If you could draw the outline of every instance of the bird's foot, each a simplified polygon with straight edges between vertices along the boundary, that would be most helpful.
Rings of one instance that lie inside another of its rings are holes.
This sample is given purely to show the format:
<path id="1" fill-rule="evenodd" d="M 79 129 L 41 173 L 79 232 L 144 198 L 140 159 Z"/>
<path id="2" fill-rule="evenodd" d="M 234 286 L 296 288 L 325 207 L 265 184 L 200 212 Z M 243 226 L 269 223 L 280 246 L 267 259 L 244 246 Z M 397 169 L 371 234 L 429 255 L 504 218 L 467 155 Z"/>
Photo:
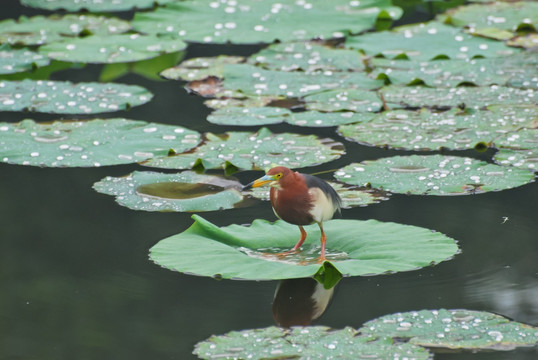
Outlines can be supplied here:
<path id="1" fill-rule="evenodd" d="M 318 257 L 316 261 L 317 264 L 321 264 L 327 260 L 325 256 L 324 255 L 319 257 Z"/>

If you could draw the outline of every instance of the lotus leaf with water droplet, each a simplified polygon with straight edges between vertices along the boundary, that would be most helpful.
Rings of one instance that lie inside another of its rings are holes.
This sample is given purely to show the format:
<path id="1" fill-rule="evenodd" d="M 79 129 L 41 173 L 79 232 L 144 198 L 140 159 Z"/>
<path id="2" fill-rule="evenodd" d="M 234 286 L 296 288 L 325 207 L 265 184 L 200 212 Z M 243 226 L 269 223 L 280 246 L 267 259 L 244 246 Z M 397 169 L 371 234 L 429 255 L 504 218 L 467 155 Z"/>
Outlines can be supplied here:
<path id="1" fill-rule="evenodd" d="M 159 38 L 154 36 L 135 34 L 117 34 L 119 35 L 96 36 L 89 36 L 81 38 L 67 39 L 61 41 L 47 44 L 39 48 L 39 52 L 53 59 L 68 62 L 99 63 L 109 63 L 132 62 L 153 58 L 163 54 L 178 52 L 185 49 L 186 45 L 183 41 L 176 39 Z"/>
<path id="2" fill-rule="evenodd" d="M 14 81 L 0 80 L 0 111 L 17 111 L 24 110 L 36 112 L 63 114 L 90 114 L 125 110 L 149 102 L 153 96 L 148 90 L 136 85 L 128 85 L 113 83 L 107 84 L 90 82 L 86 83 L 73 83 L 66 81 L 56 81 L 30 80 Z"/>
<path id="3" fill-rule="evenodd" d="M 222 177 L 194 173 L 190 171 L 172 174 L 149 172 L 136 172 L 124 177 L 107 177 L 94 184 L 93 188 L 98 192 L 114 196 L 119 204 L 135 210 L 154 211 L 173 211 L 177 212 L 196 211 L 209 211 L 233 208 L 236 203 L 242 201 L 243 197 L 240 192 L 242 188 L 241 184 L 236 180 L 227 179 Z"/>
<path id="4" fill-rule="evenodd" d="M 195 0 L 169 4 L 152 12 L 136 13 L 132 22 L 135 29 L 142 32 L 172 35 L 188 41 L 208 43 L 271 43 L 275 41 L 304 40 L 318 38 L 344 37 L 350 32 L 357 33 L 372 28 L 376 23 L 377 18 L 390 19 L 398 19 L 402 13 L 401 8 L 393 7 L 391 0 L 367 0 L 358 2 L 345 0 L 307 2 L 291 0 L 282 0 L 276 3 L 263 1 L 245 0 L 238 2 L 221 2 L 210 0 Z"/>
<path id="5" fill-rule="evenodd" d="M 280 220 L 273 222 L 257 219 L 250 226 L 234 225 L 219 227 L 196 215 L 192 215 L 195 223 L 185 231 L 160 241 L 150 251 L 150 258 L 158 264 L 166 268 L 184 273 L 230 279 L 269 280 L 299 278 L 316 276 L 317 281 L 324 281 L 315 274 L 325 271 L 328 267 L 344 276 L 370 275 L 413 270 L 450 259 L 459 251 L 454 240 L 440 233 L 414 226 L 368 220 L 366 221 L 341 219 L 324 222 L 324 227 L 327 238 L 327 261 L 321 264 L 317 262 L 320 249 L 319 242 L 320 234 L 319 227 L 315 224 L 304 227 L 308 235 L 300 252 L 283 256 L 278 254 L 292 248 L 300 235 L 298 227 Z"/>
<path id="6" fill-rule="evenodd" d="M 223 335 L 214 335 L 196 345 L 194 352 L 200 359 L 246 359 L 259 360 L 296 359 L 300 360 L 313 359 L 338 359 L 342 360 L 369 359 L 403 359 L 426 360 L 431 358 L 431 354 L 424 348 L 409 344 L 393 342 L 393 340 L 362 335 L 355 330 L 349 327 L 339 330 L 321 326 L 314 326 L 310 327 L 295 327 L 288 329 L 274 327 L 237 331 L 232 331 Z"/>
<path id="7" fill-rule="evenodd" d="M 104 36 L 123 33 L 128 31 L 131 27 L 129 22 L 117 18 L 84 14 L 80 15 L 70 14 L 62 16 L 54 14 L 48 17 L 38 16 L 28 18 L 22 15 L 18 20 L 8 19 L 0 22 L 0 43 L 5 43 L 21 45 L 40 45 L 60 40 L 66 38 L 70 38 L 89 33 Z"/>
<path id="8" fill-rule="evenodd" d="M 437 155 L 411 155 L 409 156 L 397 156 L 371 161 L 364 161 L 360 163 L 353 163 L 335 172 L 335 177 L 340 181 L 354 185 L 366 186 L 394 193 L 425 195 L 462 195 L 504 190 L 524 185 L 534 181 L 534 174 L 526 170 L 501 166 L 465 157 L 461 157 Z"/>
<path id="9" fill-rule="evenodd" d="M 388 336 L 400 339 L 409 339 L 409 343 L 430 348 L 448 349 L 489 350 L 511 350 L 517 347 L 526 346 L 534 346 L 538 344 L 538 328 L 510 320 L 502 316 L 487 312 L 458 309 L 451 310 L 441 309 L 439 310 L 428 310 L 414 311 L 383 316 L 377 319 L 367 322 L 359 331 L 365 335 L 378 336 Z"/>
<path id="10" fill-rule="evenodd" d="M 223 65 L 228 64 L 237 64 L 245 61 L 245 57 L 235 56 L 228 56 L 222 55 L 217 57 L 203 57 L 187 59 L 176 66 L 166 69 L 161 72 L 161 76 L 168 79 L 189 81 L 196 80 L 202 80 L 210 76 L 222 78 L 223 76 Z"/>
<path id="11" fill-rule="evenodd" d="M 0 74 L 9 74 L 31 70 L 36 68 L 48 65 L 51 61 L 46 57 L 36 53 L 27 49 L 13 49 L 8 45 L 0 46 Z"/>
<path id="12" fill-rule="evenodd" d="M 200 140 L 200 135 L 196 132 L 179 126 L 165 125 L 118 118 L 112 119 L 98 119 L 83 121 L 58 121 L 42 124 L 28 119 L 16 124 L 6 123 L 0 123 L 0 161 L 14 164 L 55 167 L 89 167 L 132 163 L 142 161 L 155 156 L 164 155 L 171 151 L 184 151 L 197 145 Z"/>
<path id="13" fill-rule="evenodd" d="M 223 168 L 229 173 L 241 169 L 263 169 L 278 165 L 286 166 L 292 168 L 297 168 L 316 165 L 337 159 L 344 153 L 343 145 L 331 139 L 320 139 L 313 135 L 303 135 L 287 133 L 275 134 L 264 127 L 257 132 L 230 132 L 220 135 L 209 133 L 205 134 L 205 140 L 195 149 L 186 153 L 163 157 L 154 157 L 142 165 L 151 167 L 177 169 L 212 169 Z"/>
<path id="14" fill-rule="evenodd" d="M 359 36 L 347 37 L 346 42 L 346 47 L 363 51 L 368 56 L 382 56 L 390 59 L 402 57 L 422 61 L 426 61 L 441 57 L 453 59 L 471 59 L 478 56 L 487 57 L 508 56 L 517 53 L 518 49 L 508 47 L 504 43 L 483 38 L 478 38 L 465 33 L 460 29 L 434 21 L 423 24 L 417 24 L 400 26 L 390 31 L 371 33 Z"/>
<path id="15" fill-rule="evenodd" d="M 75 11 L 86 10 L 92 12 L 102 12 L 125 11 L 130 10 L 134 8 L 139 9 L 143 9 L 152 7 L 157 4 L 162 5 L 176 0 L 116 0 L 112 1 L 108 0 L 48 0 L 21 0 L 21 3 L 27 6 L 48 10 L 58 10 L 62 9 L 73 12 Z"/>
<path id="16" fill-rule="evenodd" d="M 538 148 L 531 149 L 521 150 L 501 149 L 495 154 L 493 159 L 497 163 L 501 165 L 508 165 L 530 170 L 535 172 L 538 171 Z"/>

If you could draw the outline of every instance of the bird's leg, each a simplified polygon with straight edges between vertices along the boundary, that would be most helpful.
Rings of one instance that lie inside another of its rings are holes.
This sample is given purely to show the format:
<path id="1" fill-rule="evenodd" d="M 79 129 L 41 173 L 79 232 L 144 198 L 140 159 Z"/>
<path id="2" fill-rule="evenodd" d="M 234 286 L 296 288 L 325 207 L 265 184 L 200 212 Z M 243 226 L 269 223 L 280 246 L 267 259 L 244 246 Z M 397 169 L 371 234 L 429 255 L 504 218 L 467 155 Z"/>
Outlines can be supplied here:
<path id="1" fill-rule="evenodd" d="M 318 262 L 320 263 L 326 260 L 325 254 L 326 240 L 326 236 L 321 222 L 318 223 L 321 232 L 321 236 L 320 240 L 321 244 L 321 253 L 319 259 L 318 257 Z"/>
<path id="2" fill-rule="evenodd" d="M 293 251 L 298 251 L 300 247 L 301 247 L 305 240 L 307 236 L 307 234 L 303 227 L 299 225 L 299 228 L 301 233 L 301 237 L 300 239 L 295 246 L 294 245 Z"/>

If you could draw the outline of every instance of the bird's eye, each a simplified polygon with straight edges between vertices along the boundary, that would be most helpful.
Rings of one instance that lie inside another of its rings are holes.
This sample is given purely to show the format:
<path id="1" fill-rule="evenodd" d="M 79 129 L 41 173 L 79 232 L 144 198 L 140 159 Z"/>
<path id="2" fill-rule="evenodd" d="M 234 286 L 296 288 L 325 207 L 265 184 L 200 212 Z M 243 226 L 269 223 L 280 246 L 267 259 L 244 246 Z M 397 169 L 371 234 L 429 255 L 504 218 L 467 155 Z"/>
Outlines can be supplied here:
<path id="1" fill-rule="evenodd" d="M 277 173 L 276 176 L 277 179 L 282 177 L 283 174 L 281 173 Z"/>

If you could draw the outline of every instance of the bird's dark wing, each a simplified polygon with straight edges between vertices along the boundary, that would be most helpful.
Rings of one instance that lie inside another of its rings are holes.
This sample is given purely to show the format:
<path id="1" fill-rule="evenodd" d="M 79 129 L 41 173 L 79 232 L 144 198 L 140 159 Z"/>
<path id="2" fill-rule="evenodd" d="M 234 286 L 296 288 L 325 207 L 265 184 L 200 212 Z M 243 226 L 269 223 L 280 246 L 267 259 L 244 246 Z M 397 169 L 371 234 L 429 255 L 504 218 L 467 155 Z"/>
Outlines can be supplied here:
<path id="1" fill-rule="evenodd" d="M 321 189 L 325 193 L 332 203 L 335 209 L 340 212 L 342 204 L 342 201 L 340 197 L 333 187 L 325 181 L 317 177 L 311 175 L 305 174 L 301 174 L 304 176 L 306 184 L 308 188 L 316 187 Z"/>

